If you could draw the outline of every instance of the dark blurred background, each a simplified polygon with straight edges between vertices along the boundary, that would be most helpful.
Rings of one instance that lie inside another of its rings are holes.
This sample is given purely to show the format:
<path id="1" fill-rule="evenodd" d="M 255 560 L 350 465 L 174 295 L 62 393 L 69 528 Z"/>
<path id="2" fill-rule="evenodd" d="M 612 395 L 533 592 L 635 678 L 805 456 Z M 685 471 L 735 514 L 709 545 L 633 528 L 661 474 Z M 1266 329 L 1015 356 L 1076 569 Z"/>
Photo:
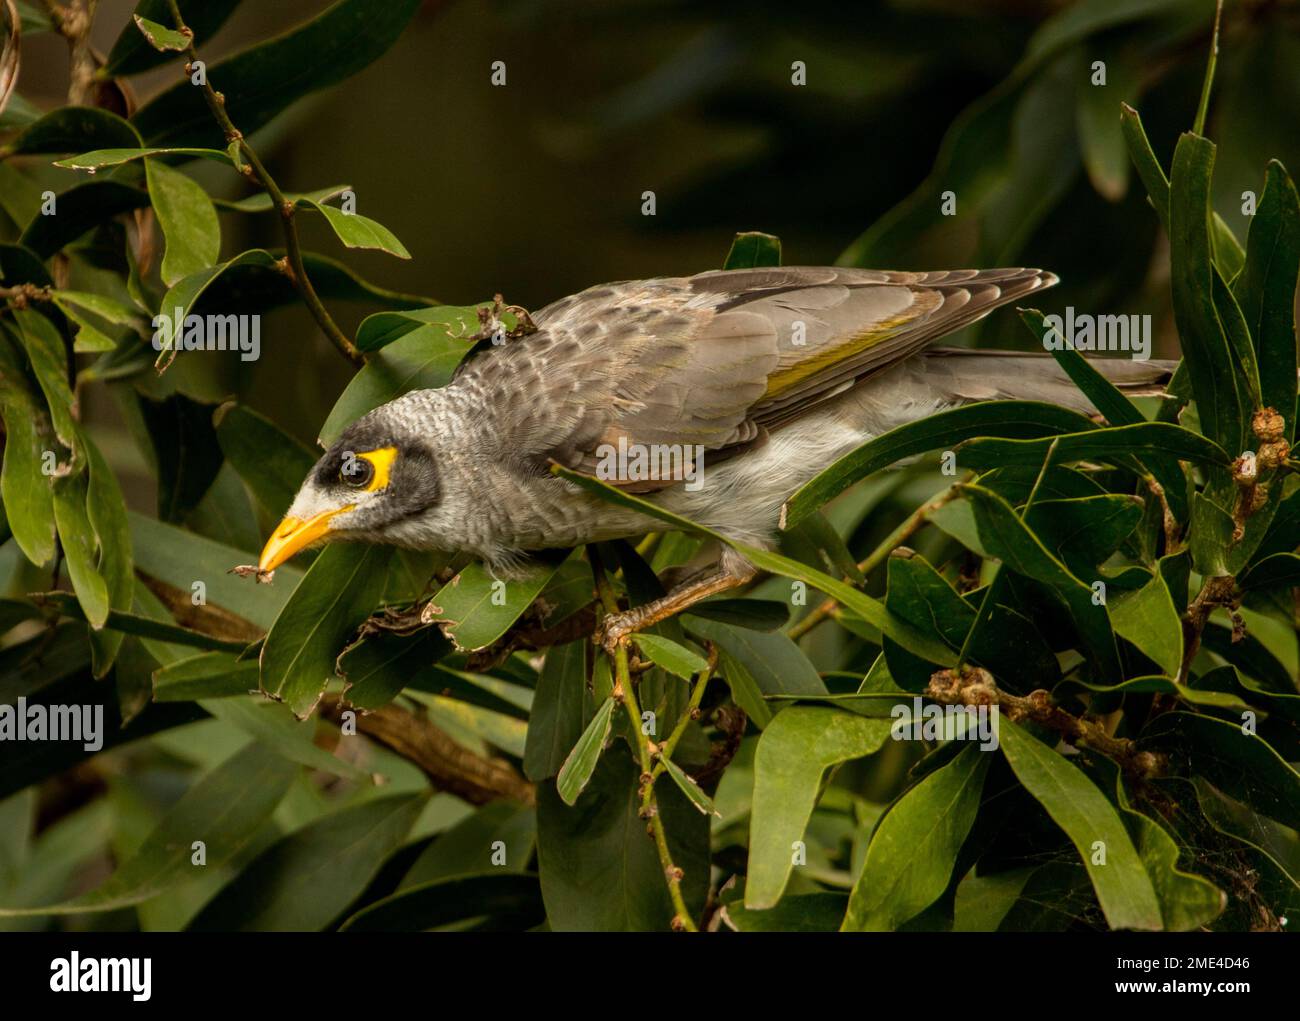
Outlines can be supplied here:
<path id="1" fill-rule="evenodd" d="M 1109 313 L 1149 312 L 1156 316 L 1158 353 L 1177 352 L 1168 307 L 1164 240 L 1124 151 L 1117 115 L 1122 100 L 1139 108 L 1157 154 L 1166 166 L 1179 132 L 1191 128 L 1204 73 L 1214 9 L 1212 0 L 1114 0 L 1085 2 L 898 0 L 888 3 L 535 0 L 428 2 L 394 49 L 346 84 L 303 100 L 252 139 L 283 186 L 300 192 L 346 182 L 356 190 L 359 211 L 392 228 L 414 256 L 408 263 L 374 252 L 343 251 L 319 218 L 302 217 L 306 246 L 342 259 L 376 285 L 466 305 L 502 291 L 508 300 L 533 308 L 600 281 L 715 269 L 738 229 L 779 234 L 788 264 L 849 263 L 897 270 L 1032 263 L 1056 270 L 1065 281 L 1040 304 Z M 1217 209 L 1244 239 L 1241 192 L 1260 189 L 1268 157 L 1300 166 L 1300 8 L 1295 2 L 1232 2 L 1226 8 L 1219 73 L 1207 131 L 1220 147 L 1215 193 Z M 352 372 L 299 307 L 272 312 L 263 323 L 263 359 L 249 366 L 217 355 L 186 356 L 154 387 L 214 401 L 235 393 L 309 442 Z M 313 16 L 324 2 L 246 2 L 202 51 L 209 64 Z M 24 42 L 23 97 L 44 110 L 63 102 L 68 58 L 62 39 L 46 34 Z M 98 397 L 86 411 L 102 444 L 132 482 L 132 503 L 149 505 L 147 476 L 109 401 Z M 272 218 L 222 214 L 223 255 L 281 243 Z M 1007 311 L 984 323 L 973 343 L 1028 346 L 1033 340 Z M 130 0 L 102 0 L 94 34 L 105 52 L 130 18 Z M 246 193 L 227 168 L 200 161 L 188 171 L 224 198 Z M 131 79 L 141 102 L 176 79 L 177 65 Z M 334 311 L 349 330 L 372 308 L 345 304 Z M 943 191 L 955 192 L 957 216 L 939 214 Z M 642 216 L 642 192 L 655 191 L 657 215 Z M 507 85 L 492 86 L 492 63 L 505 61 Z M 806 86 L 791 83 L 796 60 L 806 67 Z M 1092 84 L 1103 61 L 1105 85 Z"/>

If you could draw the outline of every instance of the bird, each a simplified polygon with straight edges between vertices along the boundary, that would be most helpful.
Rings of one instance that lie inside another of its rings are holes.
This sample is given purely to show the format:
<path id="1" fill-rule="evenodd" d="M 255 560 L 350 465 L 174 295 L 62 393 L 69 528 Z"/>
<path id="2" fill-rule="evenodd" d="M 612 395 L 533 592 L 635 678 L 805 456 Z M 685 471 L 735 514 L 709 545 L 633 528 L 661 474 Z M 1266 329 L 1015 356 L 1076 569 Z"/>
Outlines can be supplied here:
<path id="1" fill-rule="evenodd" d="M 356 541 L 471 554 L 497 577 L 516 578 L 538 551 L 637 537 L 666 527 L 658 518 L 609 502 L 551 471 L 554 463 L 601 479 L 715 531 L 729 542 L 715 544 L 662 597 L 603 620 L 602 640 L 609 646 L 702 600 L 750 581 L 758 571 L 730 542 L 770 549 L 777 543 L 783 501 L 833 462 L 890 429 L 972 401 L 1037 399 L 1093 415 L 1096 410 L 1049 354 L 936 347 L 934 343 L 1009 303 L 1058 283 L 1053 272 L 1028 268 L 906 272 L 837 267 L 782 266 L 724 270 L 599 285 L 558 300 L 531 316 L 530 333 L 484 346 L 465 360 L 445 387 L 411 391 L 365 414 L 344 430 L 310 471 L 261 554 L 258 569 L 264 576 L 302 550 L 325 542 Z M 1119 389 L 1134 396 L 1161 394 L 1175 363 L 1107 358 L 1093 362 Z"/>

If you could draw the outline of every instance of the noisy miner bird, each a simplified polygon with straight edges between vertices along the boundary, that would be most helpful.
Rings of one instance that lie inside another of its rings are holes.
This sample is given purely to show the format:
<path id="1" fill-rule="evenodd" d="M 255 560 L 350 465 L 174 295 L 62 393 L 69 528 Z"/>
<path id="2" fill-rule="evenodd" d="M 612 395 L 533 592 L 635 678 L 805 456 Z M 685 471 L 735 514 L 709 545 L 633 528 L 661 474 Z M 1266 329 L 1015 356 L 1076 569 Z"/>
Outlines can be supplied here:
<path id="1" fill-rule="evenodd" d="M 316 464 L 261 554 L 259 570 L 268 573 L 309 545 L 332 541 L 364 541 L 424 550 L 469 551 L 500 577 L 515 574 L 528 552 L 638 536 L 666 527 L 660 520 L 607 502 L 550 472 L 552 462 L 599 477 L 737 541 L 771 549 L 777 537 L 781 505 L 795 490 L 852 449 L 897 426 L 964 403 L 996 399 L 1036 399 L 1091 413 L 1090 404 L 1048 354 L 933 348 L 931 344 L 1003 305 L 1058 282 L 1051 272 L 1021 268 L 919 272 L 790 266 L 722 271 L 601 285 L 555 302 L 534 315 L 535 333 L 486 348 L 463 364 L 447 387 L 409 392 L 351 424 Z M 754 576 L 755 568 L 737 551 L 721 545 L 710 562 L 674 586 L 665 597 L 606 619 L 602 634 L 607 645 Z M 1173 364 L 1113 358 L 1095 363 L 1112 382 L 1131 395 L 1159 394 Z M 674 466 L 647 480 L 645 471 L 609 471 L 649 451 L 648 463 Z M 684 458 L 654 460 L 662 452 L 702 452 L 702 465 Z"/>

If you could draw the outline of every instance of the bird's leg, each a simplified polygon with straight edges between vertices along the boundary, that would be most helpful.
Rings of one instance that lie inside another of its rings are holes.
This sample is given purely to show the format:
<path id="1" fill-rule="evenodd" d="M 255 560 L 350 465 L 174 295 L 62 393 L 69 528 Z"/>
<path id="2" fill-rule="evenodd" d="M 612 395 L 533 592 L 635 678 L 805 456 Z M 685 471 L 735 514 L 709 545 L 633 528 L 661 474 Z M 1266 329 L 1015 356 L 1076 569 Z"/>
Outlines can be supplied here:
<path id="1" fill-rule="evenodd" d="M 611 652 L 629 635 L 649 627 L 685 610 L 695 603 L 715 594 L 734 588 L 751 580 L 758 571 L 744 557 L 725 546 L 721 558 L 712 569 L 699 574 L 672 589 L 667 595 L 622 613 L 606 616 L 597 635 L 605 648 Z"/>

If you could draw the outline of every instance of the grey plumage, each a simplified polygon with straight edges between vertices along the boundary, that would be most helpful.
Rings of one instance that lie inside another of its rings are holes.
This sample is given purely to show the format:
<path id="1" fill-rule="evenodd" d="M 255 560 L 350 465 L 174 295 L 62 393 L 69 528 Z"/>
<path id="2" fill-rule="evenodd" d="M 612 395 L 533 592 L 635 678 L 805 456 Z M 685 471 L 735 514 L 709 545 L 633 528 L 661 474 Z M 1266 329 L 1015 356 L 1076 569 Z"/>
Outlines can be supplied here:
<path id="1" fill-rule="evenodd" d="M 971 400 L 1017 397 L 1044 400 L 1091 411 L 1085 399 L 1049 356 L 937 350 L 929 345 L 1004 304 L 1056 283 L 1054 275 L 1034 268 L 905 273 L 825 267 L 778 267 L 606 284 L 557 301 L 534 315 L 537 332 L 484 351 L 465 364 L 446 388 L 409 393 L 362 418 L 345 433 L 301 490 L 289 514 L 303 520 L 346 502 L 356 505 L 331 521 L 332 537 L 471 551 L 506 573 L 524 551 L 639 535 L 661 524 L 598 499 L 548 474 L 551 460 L 592 474 L 611 446 L 704 448 L 704 484 L 692 490 L 680 479 L 609 479 L 739 540 L 770 546 L 783 500 L 832 461 L 889 428 Z M 328 483 L 339 450 L 368 449 L 365 444 L 397 446 L 398 457 L 389 491 L 358 495 Z M 1168 375 L 1168 364 L 1104 360 L 1098 363 L 1123 386 L 1149 392 Z M 408 486 L 398 494 L 398 471 L 407 471 Z"/>

